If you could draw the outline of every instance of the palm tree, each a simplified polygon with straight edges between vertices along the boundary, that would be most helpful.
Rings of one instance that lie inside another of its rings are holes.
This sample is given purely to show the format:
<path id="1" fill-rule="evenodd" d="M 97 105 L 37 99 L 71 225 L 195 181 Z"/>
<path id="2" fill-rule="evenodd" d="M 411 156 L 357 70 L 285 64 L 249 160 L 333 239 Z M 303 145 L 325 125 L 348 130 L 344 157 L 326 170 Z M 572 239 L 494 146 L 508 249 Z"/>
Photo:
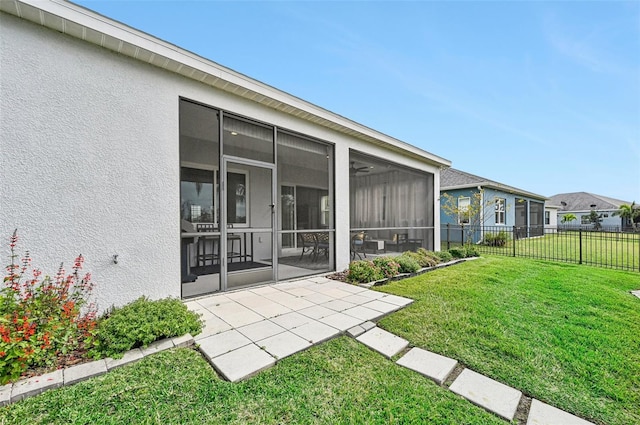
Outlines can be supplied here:
<path id="1" fill-rule="evenodd" d="M 637 221 L 640 221 L 640 205 L 636 205 L 634 200 L 631 204 L 632 205 L 622 204 L 619 209 L 611 215 L 615 216 L 619 216 L 623 219 L 627 219 L 631 224 L 633 231 L 636 232 L 637 230 Z"/>
<path id="2" fill-rule="evenodd" d="M 561 223 L 565 224 L 573 221 L 577 220 L 577 218 L 574 214 L 570 213 L 569 213 L 562 216 Z"/>

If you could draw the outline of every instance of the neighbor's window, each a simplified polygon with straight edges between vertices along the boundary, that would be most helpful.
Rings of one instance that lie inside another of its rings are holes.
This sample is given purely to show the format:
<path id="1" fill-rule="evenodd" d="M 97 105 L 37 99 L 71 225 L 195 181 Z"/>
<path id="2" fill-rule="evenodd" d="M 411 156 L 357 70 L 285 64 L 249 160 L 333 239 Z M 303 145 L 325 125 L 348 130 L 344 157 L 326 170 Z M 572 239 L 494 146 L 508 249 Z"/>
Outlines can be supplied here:
<path id="1" fill-rule="evenodd" d="M 505 211 L 506 199 L 502 198 L 497 198 L 495 201 L 495 224 L 505 224 Z"/>
<path id="2" fill-rule="evenodd" d="M 591 223 L 590 216 L 591 215 L 582 215 L 581 218 L 581 224 L 586 225 Z"/>
<path id="3" fill-rule="evenodd" d="M 470 197 L 459 197 L 458 200 L 458 224 L 470 224 Z"/>
<path id="4" fill-rule="evenodd" d="M 550 213 L 549 211 L 545 211 L 545 225 L 549 225 L 550 223 Z"/>

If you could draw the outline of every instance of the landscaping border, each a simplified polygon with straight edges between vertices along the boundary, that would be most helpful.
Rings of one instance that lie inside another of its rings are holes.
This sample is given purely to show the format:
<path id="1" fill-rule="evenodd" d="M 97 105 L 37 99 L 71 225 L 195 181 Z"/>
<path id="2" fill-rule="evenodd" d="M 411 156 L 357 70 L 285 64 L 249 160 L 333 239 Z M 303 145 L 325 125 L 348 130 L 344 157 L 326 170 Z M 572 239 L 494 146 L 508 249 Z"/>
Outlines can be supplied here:
<path id="1" fill-rule="evenodd" d="M 385 285 L 390 282 L 397 281 L 421 275 L 428 272 L 442 268 L 452 266 L 466 261 L 475 260 L 481 257 L 469 257 L 467 258 L 455 259 L 445 263 L 440 263 L 432 267 L 426 267 L 421 269 L 414 273 L 402 273 L 392 277 L 366 283 L 353 283 L 353 284 L 366 288 Z M 325 277 L 330 278 L 330 274 Z"/>
<path id="2" fill-rule="evenodd" d="M 108 372 L 118 367 L 135 362 L 155 353 L 178 347 L 188 347 L 194 345 L 195 341 L 192 335 L 186 334 L 179 337 L 168 338 L 156 341 L 145 347 L 132 349 L 124 353 L 123 357 L 119 359 L 106 358 L 56 370 L 55 371 L 10 383 L 0 387 L 0 407 L 37 395 L 51 389 L 72 385 Z"/>

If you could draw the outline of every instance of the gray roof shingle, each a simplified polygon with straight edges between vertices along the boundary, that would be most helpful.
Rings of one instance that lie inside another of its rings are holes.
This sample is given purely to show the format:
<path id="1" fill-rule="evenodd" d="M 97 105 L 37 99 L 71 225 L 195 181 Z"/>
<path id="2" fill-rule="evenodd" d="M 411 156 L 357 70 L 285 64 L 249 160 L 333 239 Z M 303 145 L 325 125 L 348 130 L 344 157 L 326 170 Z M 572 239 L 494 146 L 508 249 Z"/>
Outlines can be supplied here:
<path id="1" fill-rule="evenodd" d="M 515 187 L 504 184 L 482 177 L 452 168 L 442 170 L 440 177 L 440 190 L 443 191 L 456 189 L 476 187 L 478 186 L 496 189 L 509 193 L 513 193 L 523 195 L 542 200 L 548 199 L 544 196 L 526 191 Z"/>
<path id="2" fill-rule="evenodd" d="M 586 192 L 572 192 L 553 195 L 550 199 L 550 203 L 560 206 L 560 211 L 588 211 L 592 209 L 597 210 L 608 210 L 619 209 L 622 204 L 630 205 L 632 203 L 621 200 L 607 197 Z"/>

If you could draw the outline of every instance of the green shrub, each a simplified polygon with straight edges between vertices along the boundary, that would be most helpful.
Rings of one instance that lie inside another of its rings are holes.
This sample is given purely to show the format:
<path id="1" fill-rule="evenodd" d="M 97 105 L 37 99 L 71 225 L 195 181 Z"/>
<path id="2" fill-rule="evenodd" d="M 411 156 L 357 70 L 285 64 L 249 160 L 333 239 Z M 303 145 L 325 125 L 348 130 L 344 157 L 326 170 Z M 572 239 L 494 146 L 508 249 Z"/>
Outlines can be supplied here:
<path id="1" fill-rule="evenodd" d="M 347 271 L 347 281 L 354 283 L 367 283 L 383 279 L 385 276 L 378 266 L 373 261 L 365 260 L 358 261 L 350 262 L 348 273 Z"/>
<path id="2" fill-rule="evenodd" d="M 378 257 L 373 260 L 374 265 L 378 267 L 382 273 L 386 278 L 390 278 L 395 276 L 399 274 L 399 270 L 400 266 L 393 258 L 389 257 Z"/>
<path id="3" fill-rule="evenodd" d="M 474 246 L 470 246 L 466 247 L 466 257 L 478 257 L 479 255 L 479 253 L 476 247 Z"/>
<path id="4" fill-rule="evenodd" d="M 467 255 L 466 248 L 461 246 L 459 247 L 454 247 L 450 249 L 449 250 L 450 255 L 451 254 L 453 258 L 458 258 L 456 259 L 465 258 Z"/>
<path id="5" fill-rule="evenodd" d="M 435 262 L 429 258 L 417 252 L 407 251 L 402 254 L 403 255 L 407 256 L 413 259 L 419 264 L 420 268 L 429 267 L 435 266 Z"/>
<path id="6" fill-rule="evenodd" d="M 483 243 L 488 246 L 501 247 L 505 246 L 509 238 L 509 234 L 503 230 L 496 233 L 485 233 Z"/>
<path id="7" fill-rule="evenodd" d="M 434 266 L 441 262 L 441 260 L 439 256 L 434 252 L 433 251 L 429 251 L 423 248 L 420 248 L 417 250 L 418 254 L 419 254 L 432 260 L 432 266 Z"/>
<path id="8" fill-rule="evenodd" d="M 202 322 L 197 314 L 188 310 L 185 304 L 177 299 L 168 298 L 154 301 L 142 297 L 122 307 L 113 309 L 107 316 L 99 321 L 97 329 L 96 341 L 92 355 L 97 356 L 110 356 L 116 358 L 126 351 L 141 346 L 146 346 L 155 341 L 160 339 L 179 336 L 189 333 L 194 336 L 201 332 Z"/>
<path id="9" fill-rule="evenodd" d="M 393 259 L 400 265 L 399 272 L 402 273 L 414 273 L 421 268 L 419 263 L 411 256 L 405 253 Z"/>
<path id="10" fill-rule="evenodd" d="M 452 256 L 448 251 L 438 251 L 433 253 L 439 257 L 441 262 L 445 263 L 451 261 L 453 257 Z"/>

